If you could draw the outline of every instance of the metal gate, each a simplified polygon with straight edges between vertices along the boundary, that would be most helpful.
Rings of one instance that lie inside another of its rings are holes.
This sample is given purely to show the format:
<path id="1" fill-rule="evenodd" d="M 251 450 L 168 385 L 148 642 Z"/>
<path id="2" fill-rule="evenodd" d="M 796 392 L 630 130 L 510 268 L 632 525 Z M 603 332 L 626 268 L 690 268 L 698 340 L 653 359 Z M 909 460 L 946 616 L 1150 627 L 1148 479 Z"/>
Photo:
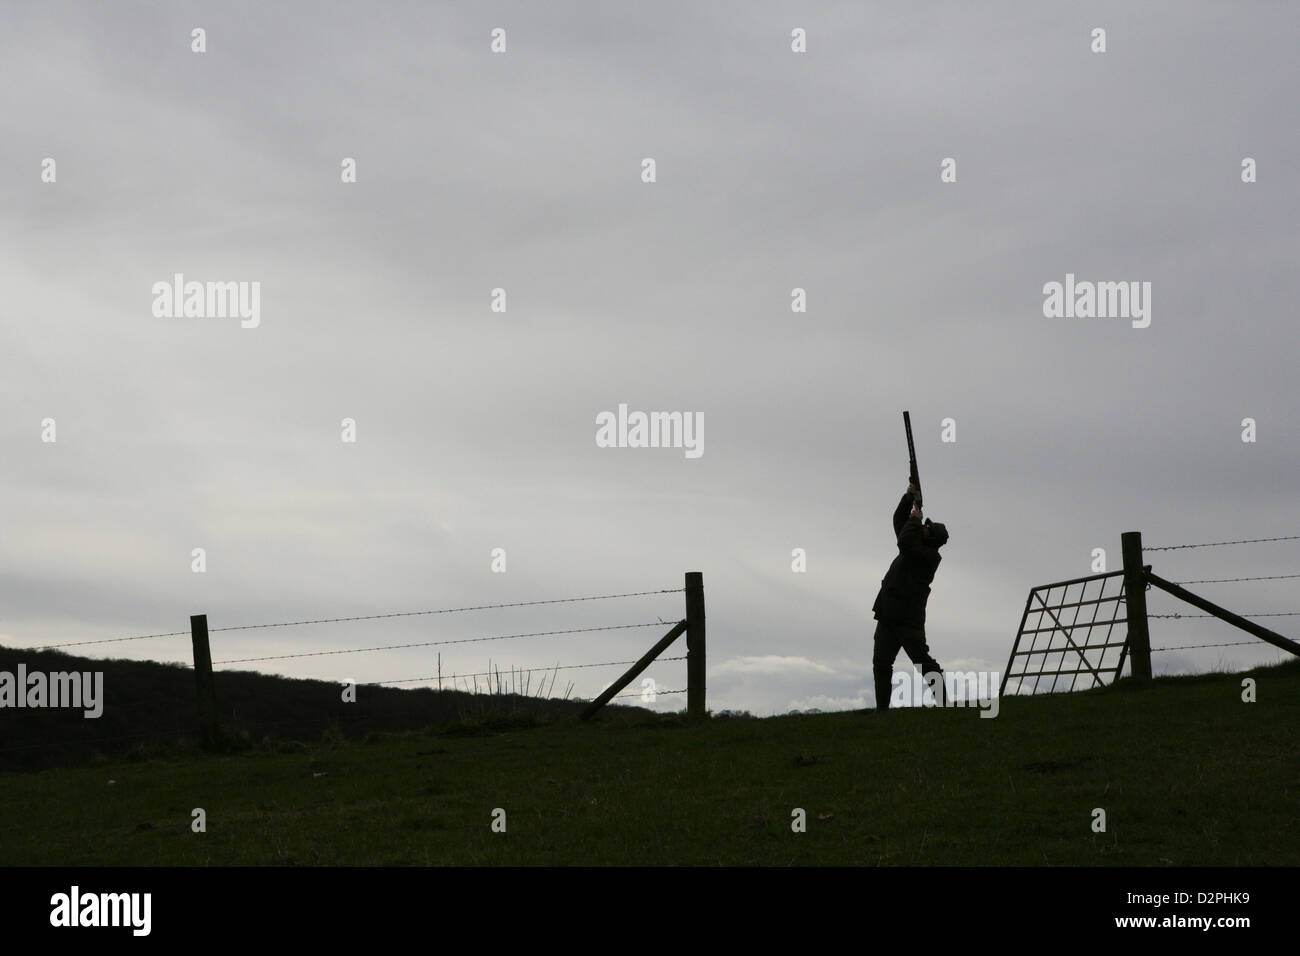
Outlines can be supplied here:
<path id="1" fill-rule="evenodd" d="M 1128 630 L 1114 636 L 1113 626 L 1126 623 L 1125 572 L 1121 570 L 1032 587 L 999 692 L 1004 695 L 1013 679 L 1012 693 L 1072 691 L 1083 677 L 1079 690 L 1105 685 L 1121 675 L 1128 653 Z"/>

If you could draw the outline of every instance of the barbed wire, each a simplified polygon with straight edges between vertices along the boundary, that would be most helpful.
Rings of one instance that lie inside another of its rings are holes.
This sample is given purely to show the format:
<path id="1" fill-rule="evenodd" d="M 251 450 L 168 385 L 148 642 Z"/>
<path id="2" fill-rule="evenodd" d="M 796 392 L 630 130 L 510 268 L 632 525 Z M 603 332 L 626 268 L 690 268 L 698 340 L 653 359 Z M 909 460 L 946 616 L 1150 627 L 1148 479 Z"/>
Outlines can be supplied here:
<path id="1" fill-rule="evenodd" d="M 446 640 L 359 648 L 277 655 L 250 658 L 213 661 L 213 665 L 253 662 L 319 656 L 422 647 L 535 637 L 654 626 L 663 626 L 663 620 L 638 624 L 631 624 L 502 635 L 463 639 Z"/>
<path id="2" fill-rule="evenodd" d="M 1216 617 L 1219 615 L 1205 614 L 1194 614 L 1173 613 L 1169 614 L 1147 614 L 1148 618 L 1177 619 L 1200 618 L 1207 618 Z M 1300 611 L 1288 612 L 1245 613 L 1238 616 L 1245 618 L 1251 618 L 1281 616 L 1295 616 L 1300 615 Z"/>
<path id="3" fill-rule="evenodd" d="M 42 645 L 34 646 L 28 650 L 39 651 L 64 647 L 139 640 L 153 638 L 189 635 L 190 631 L 182 631 L 130 636 L 126 637 Z"/>
<path id="4" fill-rule="evenodd" d="M 660 690 L 656 690 L 652 693 L 657 696 L 662 695 L 666 695 L 686 693 L 687 689 L 679 689 L 666 691 Z M 633 693 L 618 695 L 610 699 L 621 699 L 633 697 L 643 697 L 645 692 L 636 692 Z"/>
<path id="5" fill-rule="evenodd" d="M 1300 535 L 1279 537 L 1203 543 L 1193 544 L 1183 544 L 1172 546 L 1148 547 L 1144 545 L 1142 550 L 1146 552 L 1151 551 L 1160 551 L 1201 548 L 1206 547 L 1253 543 L 1295 540 L 1300 540 Z"/>
<path id="6" fill-rule="evenodd" d="M 262 624 L 231 626 L 210 629 L 210 633 L 229 631 L 326 623 L 381 619 L 398 617 L 430 615 L 514 607 L 521 607 L 600 600 L 681 592 L 683 588 L 636 592 L 631 592 L 562 599 L 555 599 L 521 602 L 503 603 L 475 606 L 407 612 L 398 612 L 379 614 Z"/>
<path id="7" fill-rule="evenodd" d="M 1289 574 L 1283 575 L 1247 577 L 1220 579 L 1202 579 L 1186 581 L 1173 582 L 1182 585 L 1190 584 L 1213 583 L 1221 583 L 1250 581 L 1287 579 L 1300 578 L 1300 574 Z"/>
<path id="8" fill-rule="evenodd" d="M 540 672 L 552 672 L 556 670 L 563 670 L 634 664 L 637 661 L 617 661 L 577 665 L 569 665 L 532 668 L 513 668 L 467 674 L 448 674 L 423 677 L 378 681 L 363 682 L 356 686 L 367 686 L 413 682 L 425 680 L 453 680 L 501 674 L 512 674 Z M 687 659 L 685 655 L 667 658 L 656 658 L 656 662 L 678 661 Z"/>
<path id="9" fill-rule="evenodd" d="M 1241 641 L 1237 642 L 1206 644 L 1185 645 L 1155 648 L 1151 648 L 1151 652 L 1185 649 L 1207 648 L 1214 647 L 1240 646 L 1261 643 L 1257 641 Z"/>
<path id="10" fill-rule="evenodd" d="M 588 601 L 683 592 L 686 588 L 676 588 L 570 598 L 493 604 L 408 612 L 395 612 L 379 614 L 271 623 L 230 626 L 209 629 L 209 633 L 241 630 L 380 619 L 474 611 L 480 610 Z M 34 646 L 31 650 L 43 650 L 55 648 L 188 635 L 191 631 L 178 631 L 116 638 Z"/>

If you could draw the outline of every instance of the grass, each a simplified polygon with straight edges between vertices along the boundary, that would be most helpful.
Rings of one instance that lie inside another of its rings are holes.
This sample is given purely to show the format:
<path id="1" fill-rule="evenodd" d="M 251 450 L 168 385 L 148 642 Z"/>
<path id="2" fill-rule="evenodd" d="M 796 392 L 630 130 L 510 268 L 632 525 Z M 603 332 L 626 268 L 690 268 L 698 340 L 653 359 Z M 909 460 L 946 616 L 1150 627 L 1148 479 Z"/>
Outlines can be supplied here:
<path id="1" fill-rule="evenodd" d="M 1163 679 L 1147 690 L 1128 686 L 1071 695 L 1005 699 L 995 720 L 961 709 L 717 719 L 693 726 L 681 718 L 623 713 L 585 725 L 565 715 L 548 724 L 529 716 L 462 723 L 427 733 L 373 734 L 361 743 L 330 734 L 316 743 L 270 742 L 239 754 L 179 756 L 0 774 L 0 863 L 7 865 L 690 864 L 713 865 L 895 864 L 1020 865 L 1294 865 L 1300 862 L 1300 829 L 1293 824 L 1300 788 L 1300 663 L 1257 670 L 1258 703 L 1241 702 L 1241 674 Z M 207 832 L 191 832 L 191 810 L 206 810 Z M 807 811 L 807 833 L 791 832 L 793 809 Z M 494 808 L 505 810 L 506 833 L 490 829 Z M 1094 807 L 1106 811 L 1106 832 L 1092 831 Z"/>

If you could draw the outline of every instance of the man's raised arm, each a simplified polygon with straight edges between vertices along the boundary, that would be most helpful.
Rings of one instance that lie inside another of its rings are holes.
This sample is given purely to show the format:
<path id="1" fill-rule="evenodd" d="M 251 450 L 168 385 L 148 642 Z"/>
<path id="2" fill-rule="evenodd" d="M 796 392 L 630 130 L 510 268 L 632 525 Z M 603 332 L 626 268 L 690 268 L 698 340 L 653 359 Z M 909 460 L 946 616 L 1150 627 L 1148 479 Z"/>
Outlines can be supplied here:
<path id="1" fill-rule="evenodd" d="M 914 498 L 916 490 L 915 485 L 909 482 L 908 487 L 893 515 L 893 525 L 896 538 L 901 534 L 903 526 L 914 506 Z"/>

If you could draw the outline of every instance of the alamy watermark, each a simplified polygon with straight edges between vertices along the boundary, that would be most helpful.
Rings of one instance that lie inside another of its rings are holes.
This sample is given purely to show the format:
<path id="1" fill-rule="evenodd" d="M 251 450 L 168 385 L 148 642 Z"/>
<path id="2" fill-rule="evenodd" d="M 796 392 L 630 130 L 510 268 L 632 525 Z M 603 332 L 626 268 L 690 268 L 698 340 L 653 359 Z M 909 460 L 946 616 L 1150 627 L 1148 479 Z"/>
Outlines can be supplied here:
<path id="1" fill-rule="evenodd" d="M 1049 318 L 1131 318 L 1133 328 L 1148 328 L 1151 320 L 1151 281 L 1076 281 L 1073 273 L 1067 273 L 1064 283 L 1053 281 L 1046 283 L 1042 290 L 1044 295 L 1043 314 Z"/>
<path id="2" fill-rule="evenodd" d="M 72 885 L 69 893 L 55 893 L 50 900 L 51 906 L 50 925 L 56 927 L 130 927 L 134 936 L 148 936 L 151 931 L 151 893 L 83 893 L 77 885 Z"/>
<path id="3" fill-rule="evenodd" d="M 952 671 L 942 674 L 946 707 L 980 707 L 980 718 L 995 718 L 1000 708 L 1000 673 L 987 671 L 971 672 Z M 933 691 L 938 689 L 938 674 L 923 675 L 913 669 L 910 674 L 906 671 L 897 671 L 892 675 L 889 708 L 914 706 L 929 707 L 940 706 Z"/>
<path id="4" fill-rule="evenodd" d="M 103 713 L 103 672 L 52 672 L 48 674 L 38 671 L 28 672 L 25 664 L 19 662 L 16 672 L 0 671 L 0 708 L 71 708 L 84 710 L 83 718 L 98 719 Z"/>
<path id="5" fill-rule="evenodd" d="M 175 273 L 171 282 L 163 281 L 155 282 L 150 290 L 154 296 L 152 314 L 159 318 L 241 318 L 241 328 L 256 328 L 260 323 L 260 281 L 185 281 L 183 273 Z"/>
<path id="6" fill-rule="evenodd" d="M 655 448 L 683 448 L 687 459 L 702 457 L 703 451 L 703 412 L 653 412 L 629 411 L 626 402 L 618 405 L 618 412 L 602 411 L 596 415 L 597 430 L 595 440 L 598 447 Z"/>

